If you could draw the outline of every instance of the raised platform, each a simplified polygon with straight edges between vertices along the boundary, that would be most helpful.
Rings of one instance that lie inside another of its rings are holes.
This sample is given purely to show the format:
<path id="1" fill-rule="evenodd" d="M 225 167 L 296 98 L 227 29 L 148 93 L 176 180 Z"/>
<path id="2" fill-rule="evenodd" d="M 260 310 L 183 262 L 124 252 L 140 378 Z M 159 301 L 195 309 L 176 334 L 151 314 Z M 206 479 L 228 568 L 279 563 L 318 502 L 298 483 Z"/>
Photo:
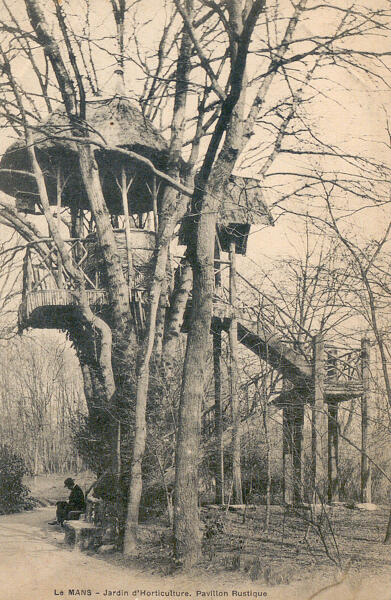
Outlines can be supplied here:
<path id="1" fill-rule="evenodd" d="M 237 331 L 238 341 L 282 373 L 284 377 L 293 383 L 293 389 L 281 393 L 273 402 L 277 405 L 282 406 L 287 403 L 302 402 L 310 402 L 313 395 L 313 376 L 311 362 L 290 345 L 284 342 L 278 332 L 264 323 L 261 327 L 237 310 L 238 327 Z M 21 331 L 29 327 L 38 328 L 69 329 L 77 325 L 80 315 L 75 294 L 69 289 L 42 289 L 42 290 L 24 292 L 18 315 L 18 324 Z M 362 383 L 357 370 L 352 369 L 352 377 L 325 377 L 325 400 L 339 402 L 362 396 Z M 216 326 L 227 330 L 234 314 L 234 308 L 223 298 L 215 296 L 213 300 L 213 309 L 212 328 Z M 91 289 L 86 291 L 89 303 L 93 311 L 104 313 L 109 310 L 109 301 L 105 289 Z M 137 289 L 133 291 L 134 303 L 132 309 L 135 315 L 144 312 L 143 307 L 145 290 Z M 188 332 L 190 323 L 191 298 L 184 314 L 183 332 Z"/>
<path id="2" fill-rule="evenodd" d="M 361 381 L 356 379 L 349 382 L 341 383 L 326 379 L 324 393 L 326 402 L 344 402 L 359 397 L 363 394 L 363 386 Z M 273 404 L 281 408 L 287 405 L 298 405 L 302 403 L 311 403 L 313 396 L 313 384 L 309 381 L 305 387 L 296 387 L 291 390 L 283 391 L 273 400 Z"/>
<path id="3" fill-rule="evenodd" d="M 66 289 L 28 291 L 23 294 L 22 301 L 19 307 L 18 320 L 19 329 L 23 330 L 29 327 L 37 328 L 60 329 L 65 329 L 68 322 L 77 319 L 79 315 L 78 310 L 77 301 L 72 290 Z M 92 289 L 86 291 L 87 296 L 89 303 L 93 310 L 103 310 L 109 306 L 107 292 L 103 289 Z M 220 320 L 226 329 L 232 316 L 232 307 L 225 302 L 215 298 L 213 306 L 213 317 Z M 135 290 L 134 294 L 142 303 L 142 297 L 146 290 Z"/>
<path id="4" fill-rule="evenodd" d="M 53 290 L 42 290 L 27 292 L 23 295 L 22 301 L 19 307 L 18 316 L 18 321 L 19 329 L 23 330 L 29 327 L 37 328 L 60 329 L 66 328 L 67 321 L 76 319 L 78 315 L 77 302 L 74 295 L 71 290 L 65 289 L 55 289 Z M 87 290 L 87 296 L 89 303 L 92 307 L 102 307 L 108 304 L 107 295 L 106 290 Z"/>

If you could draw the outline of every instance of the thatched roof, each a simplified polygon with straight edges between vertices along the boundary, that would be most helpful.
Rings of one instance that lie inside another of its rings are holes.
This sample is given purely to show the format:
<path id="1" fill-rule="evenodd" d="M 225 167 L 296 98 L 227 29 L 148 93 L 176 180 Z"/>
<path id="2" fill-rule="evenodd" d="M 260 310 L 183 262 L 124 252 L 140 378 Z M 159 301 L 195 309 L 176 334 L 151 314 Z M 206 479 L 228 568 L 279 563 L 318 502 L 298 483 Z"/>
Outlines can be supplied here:
<path id="1" fill-rule="evenodd" d="M 161 152 L 167 150 L 167 145 L 165 140 L 148 119 L 125 98 L 116 96 L 110 99 L 90 101 L 86 103 L 86 122 L 91 140 L 111 146 L 118 146 L 131 149 L 137 147 L 145 149 L 145 155 Z M 68 119 L 63 111 L 55 111 L 48 119 L 37 136 L 42 138 L 41 147 L 52 148 L 56 136 L 65 137 L 71 135 Z M 75 144 L 64 140 L 60 142 L 62 146 L 76 150 Z"/>
<path id="2" fill-rule="evenodd" d="M 218 220 L 219 225 L 223 225 L 228 226 L 232 224 L 273 224 L 273 219 L 265 200 L 262 190 L 260 181 L 256 179 L 231 175 L 229 182 L 221 189 L 222 200 Z"/>
<path id="3" fill-rule="evenodd" d="M 147 118 L 125 98 L 115 96 L 111 99 L 86 102 L 86 123 L 91 140 L 111 146 L 119 146 L 133 151 L 151 160 L 157 168 L 164 171 L 167 166 L 168 151 L 166 141 Z M 74 204 L 82 208 L 88 209 L 88 202 L 80 175 L 75 142 L 68 140 L 71 135 L 69 123 L 65 113 L 57 110 L 38 128 L 34 135 L 37 158 L 44 172 L 51 205 L 56 205 L 56 175 L 59 165 L 64 183 L 62 202 L 66 207 Z M 115 151 L 100 149 L 96 153 L 104 194 L 111 213 L 122 213 L 120 192 L 117 183 L 121 168 L 124 164 L 129 176 L 133 177 L 133 182 L 128 194 L 130 212 L 136 213 L 151 210 L 151 197 L 145 182 L 151 182 L 150 172 L 148 168 Z M 17 198 L 18 203 L 33 212 L 38 192 L 34 179 L 28 176 L 0 171 L 0 189 Z M 18 141 L 8 148 L 0 162 L 0 169 L 12 169 L 32 172 L 24 142 Z M 164 187 L 164 183 L 160 188 L 160 195 Z"/>
<path id="4" fill-rule="evenodd" d="M 219 242 L 222 250 L 228 252 L 231 241 L 235 243 L 235 251 L 239 254 L 246 254 L 247 242 L 251 224 L 273 225 L 274 221 L 263 195 L 260 181 L 256 179 L 231 175 L 226 185 L 222 185 L 219 191 L 221 200 L 219 213 L 217 219 L 217 230 Z M 185 246 L 194 234 L 194 218 L 189 214 L 182 223 L 179 233 L 179 243 Z"/>

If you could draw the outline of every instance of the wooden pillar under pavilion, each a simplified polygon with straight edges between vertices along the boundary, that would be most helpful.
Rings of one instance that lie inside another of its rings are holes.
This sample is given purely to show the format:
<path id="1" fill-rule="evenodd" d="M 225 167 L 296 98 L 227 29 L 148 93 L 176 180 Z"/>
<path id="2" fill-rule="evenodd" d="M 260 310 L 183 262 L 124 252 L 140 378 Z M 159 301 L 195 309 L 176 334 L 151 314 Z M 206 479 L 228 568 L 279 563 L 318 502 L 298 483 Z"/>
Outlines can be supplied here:
<path id="1" fill-rule="evenodd" d="M 328 490 L 327 494 L 329 503 L 335 502 L 339 502 L 339 469 L 338 465 L 339 457 L 339 440 L 338 417 L 338 403 L 335 399 L 328 402 Z M 327 350 L 326 368 L 327 380 L 332 381 L 337 379 L 337 371 L 336 367 L 337 361 L 337 349 L 332 347 Z"/>
<path id="2" fill-rule="evenodd" d="M 303 437 L 304 415 L 304 404 L 301 398 L 295 396 L 293 403 L 292 410 L 293 414 L 292 423 L 293 427 L 292 436 L 292 450 L 293 472 L 293 505 L 300 505 L 303 501 L 303 463 L 304 459 L 303 448 Z"/>
<path id="3" fill-rule="evenodd" d="M 361 502 L 365 503 L 369 503 L 372 501 L 371 494 L 371 466 L 367 456 L 368 446 L 368 430 L 369 426 L 368 421 L 368 404 L 370 397 L 370 343 L 367 338 L 363 338 L 361 342 L 362 377 L 363 392 L 361 399 L 361 416 L 362 438 L 361 451 L 362 449 L 361 460 Z"/>
<path id="4" fill-rule="evenodd" d="M 286 505 L 293 505 L 293 456 L 292 452 L 293 442 L 293 428 L 292 407 L 289 403 L 283 406 L 283 503 Z"/>
<path id="5" fill-rule="evenodd" d="M 223 434 L 224 430 L 223 423 L 223 412 L 221 388 L 221 361 L 222 333 L 220 325 L 215 325 L 213 329 L 213 354 L 214 376 L 214 391 L 215 395 L 214 412 L 215 426 L 214 431 L 216 450 L 215 481 L 216 479 L 215 496 L 216 504 L 224 504 L 225 500 L 224 495 L 224 451 Z"/>
<path id="6" fill-rule="evenodd" d="M 61 230 L 61 217 L 62 195 L 62 176 L 60 166 L 58 166 L 57 169 L 56 187 L 57 201 L 56 210 L 57 208 L 56 217 L 57 222 L 57 226 L 59 233 Z M 60 289 L 64 287 L 64 276 L 62 260 L 61 255 L 59 250 L 57 250 L 57 284 Z"/>
<path id="7" fill-rule="evenodd" d="M 338 458 L 339 448 L 338 450 L 339 443 L 338 420 L 338 401 L 330 401 L 328 404 L 328 502 L 339 502 L 339 479 L 338 464 L 339 456 Z"/>
<path id="8" fill-rule="evenodd" d="M 134 284 L 134 278 L 133 259 L 131 237 L 130 230 L 129 211 L 127 193 L 128 195 L 128 187 L 132 182 L 128 183 L 125 169 L 122 165 L 121 174 L 121 195 L 122 205 L 124 216 L 124 224 L 126 244 L 127 256 L 127 282 L 129 289 L 130 298 L 130 302 L 132 301 L 131 292 L 132 285 Z"/>
<path id="9" fill-rule="evenodd" d="M 327 427 L 325 395 L 324 391 L 325 375 L 325 356 L 324 341 L 320 333 L 314 336 L 313 345 L 313 371 L 314 393 L 312 408 L 312 495 L 314 503 L 324 503 L 324 490 L 326 477 L 325 470 L 325 460 L 327 444 Z"/>
<path id="10" fill-rule="evenodd" d="M 231 394 L 232 422 L 232 454 L 233 458 L 232 471 L 232 481 L 233 503 L 238 504 L 243 504 L 241 473 L 241 423 L 240 406 L 238 384 L 238 364 L 236 303 L 236 264 L 235 241 L 231 240 L 229 247 L 230 274 L 229 281 L 229 292 L 230 302 L 233 312 L 229 328 L 229 341 L 230 353 L 229 370 Z"/>

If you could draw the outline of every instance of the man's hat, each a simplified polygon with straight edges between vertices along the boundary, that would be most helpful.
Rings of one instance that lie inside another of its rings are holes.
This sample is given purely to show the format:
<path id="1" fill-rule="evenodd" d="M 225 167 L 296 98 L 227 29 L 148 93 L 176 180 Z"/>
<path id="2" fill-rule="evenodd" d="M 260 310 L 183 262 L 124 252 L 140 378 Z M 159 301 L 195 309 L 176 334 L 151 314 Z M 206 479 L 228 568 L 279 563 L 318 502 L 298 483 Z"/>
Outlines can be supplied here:
<path id="1" fill-rule="evenodd" d="M 75 482 L 74 481 L 72 478 L 67 478 L 64 482 L 64 486 L 68 487 L 69 485 L 73 486 Z"/>

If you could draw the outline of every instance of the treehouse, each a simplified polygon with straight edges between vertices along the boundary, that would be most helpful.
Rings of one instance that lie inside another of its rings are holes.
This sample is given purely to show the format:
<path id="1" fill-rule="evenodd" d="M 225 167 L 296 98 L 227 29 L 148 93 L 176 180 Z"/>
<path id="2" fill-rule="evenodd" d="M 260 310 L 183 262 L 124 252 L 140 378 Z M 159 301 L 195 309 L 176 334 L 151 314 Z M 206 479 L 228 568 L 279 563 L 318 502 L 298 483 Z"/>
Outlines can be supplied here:
<path id="1" fill-rule="evenodd" d="M 117 96 L 111 99 L 87 102 L 84 126 L 88 129 L 89 141 L 96 146 L 95 154 L 104 197 L 111 216 L 118 248 L 125 276 L 128 281 L 135 314 L 142 315 L 144 311 L 144 300 L 150 279 L 160 203 L 167 183 L 164 179 L 153 175 L 148 165 L 150 160 L 159 171 L 166 172 L 168 162 L 168 150 L 166 141 L 147 118 L 126 99 Z M 74 264 L 82 271 L 88 299 L 92 308 L 101 311 L 108 305 L 105 270 L 94 232 L 88 231 L 86 224 L 89 212 L 89 204 L 79 167 L 79 157 L 68 119 L 63 111 L 55 111 L 33 134 L 36 156 L 44 177 L 50 205 L 54 207 L 60 224 L 61 211 L 68 209 L 70 216 L 69 228 L 71 236 L 66 240 L 66 246 Z M 19 327 L 65 328 L 75 312 L 75 303 L 71 280 L 62 265 L 52 240 L 46 239 L 29 245 L 25 256 L 23 297 L 19 312 Z M 250 225 L 257 223 L 270 224 L 271 217 L 263 200 L 258 180 L 232 176 L 224 191 L 217 238 L 221 251 L 228 251 L 230 243 L 234 243 L 236 253 L 245 254 Z M 0 190 L 15 197 L 17 210 L 33 215 L 41 214 L 37 184 L 31 173 L 30 160 L 24 142 L 16 141 L 5 153 L 0 162 Z M 225 300 L 221 284 L 221 273 L 227 266 L 227 261 L 221 261 L 216 257 L 216 276 L 215 317 L 228 324 L 232 315 L 231 304 Z M 145 164 L 131 156 L 133 152 L 145 159 Z M 130 153 L 123 155 L 118 147 Z"/>
<path id="2" fill-rule="evenodd" d="M 151 172 L 147 165 L 122 154 L 115 150 L 115 146 L 137 153 L 154 164 L 157 169 L 165 171 L 167 167 L 168 151 L 166 142 L 147 118 L 127 100 L 117 96 L 111 99 L 86 102 L 86 126 L 88 130 L 89 141 L 96 145 L 96 157 L 104 196 L 111 215 L 124 215 L 124 200 L 126 199 L 129 214 L 138 217 L 141 224 L 141 215 L 145 215 L 152 211 L 154 198 Z M 69 121 L 63 111 L 56 111 L 41 125 L 37 127 L 33 137 L 37 158 L 44 175 L 49 201 L 52 206 L 68 207 L 73 213 L 80 210 L 89 211 L 89 205 L 78 164 L 79 158 L 69 125 Z M 24 143 L 18 140 L 7 149 L 1 160 L 0 190 L 16 198 L 16 205 L 19 210 L 32 214 L 39 214 L 38 188 L 34 178 L 30 175 L 31 171 L 29 156 Z M 157 177 L 156 186 L 156 195 L 158 203 L 164 190 L 165 182 Z"/>
<path id="3" fill-rule="evenodd" d="M 96 145 L 95 154 L 103 193 L 113 224 L 117 246 L 125 277 L 129 285 L 134 312 L 142 321 L 145 293 L 149 286 L 160 202 L 166 185 L 164 180 L 151 174 L 150 160 L 158 170 L 167 170 L 168 151 L 166 142 L 148 119 L 126 99 L 117 96 L 111 99 L 87 102 L 85 126 L 88 130 L 90 142 Z M 59 226 L 64 208 L 70 217 L 67 223 L 70 235 L 64 242 L 73 262 L 82 272 L 88 300 L 92 308 L 101 312 L 108 308 L 107 285 L 103 260 L 89 216 L 89 204 L 79 167 L 79 158 L 67 117 L 62 111 L 56 111 L 34 132 L 34 140 L 36 155 L 44 177 L 50 205 L 55 207 Z M 28 245 L 24 262 L 23 297 L 19 312 L 19 327 L 64 328 L 77 314 L 71 279 L 65 270 L 52 240 L 46 239 Z M 5 152 L 0 164 L 0 189 L 15 198 L 17 210 L 34 215 L 41 214 L 37 184 L 31 173 L 29 156 L 24 143 L 17 141 Z M 118 147 L 126 151 L 135 153 L 145 159 L 144 163 L 118 151 Z"/>
<path id="4" fill-rule="evenodd" d="M 217 217 L 215 263 L 215 291 L 211 329 L 213 335 L 215 382 L 220 381 L 221 335 L 224 330 L 230 332 L 231 353 L 235 354 L 237 341 L 282 373 L 286 384 L 274 403 L 283 410 L 284 436 L 284 465 L 293 461 L 296 485 L 291 495 L 295 503 L 302 500 L 302 433 L 305 403 L 313 408 L 313 438 L 314 490 L 321 479 L 315 457 L 322 454 L 321 441 L 323 434 L 317 412 L 327 412 L 329 499 L 337 499 L 338 441 L 338 403 L 360 396 L 368 400 L 369 349 L 365 344 L 358 350 L 325 349 L 323 342 L 315 336 L 300 353 L 291 342 L 287 343 L 267 320 L 261 323 L 255 319 L 252 308 L 239 304 L 236 291 L 238 277 L 246 281 L 236 268 L 236 254 L 246 255 L 250 225 L 271 225 L 273 221 L 263 197 L 260 182 L 251 178 L 233 176 L 221 190 L 220 212 Z M 127 100 L 118 96 L 111 99 L 87 102 L 84 126 L 88 128 L 89 139 L 96 147 L 95 154 L 104 197 L 111 217 L 122 267 L 129 289 L 132 313 L 137 325 L 143 327 L 145 320 L 144 313 L 151 279 L 161 198 L 167 183 L 165 178 L 153 175 L 148 165 L 150 160 L 162 174 L 168 169 L 168 148 L 165 140 L 148 120 Z M 69 231 L 64 243 L 69 256 L 84 278 L 85 292 L 91 308 L 110 322 L 110 308 L 104 263 L 89 211 L 89 205 L 81 175 L 75 141 L 64 113 L 56 110 L 42 125 L 37 127 L 33 137 L 38 161 L 45 180 L 50 204 L 55 210 L 59 228 L 68 227 Z M 56 246 L 50 237 L 27 243 L 23 266 L 23 291 L 19 314 L 19 330 L 29 327 L 75 330 L 80 322 L 73 281 L 63 265 Z M 14 197 L 19 210 L 32 215 L 42 214 L 36 181 L 32 174 L 27 150 L 22 141 L 16 141 L 4 154 L 0 163 L 0 190 Z M 185 244 L 194 233 L 192 220 L 188 218 L 181 227 L 179 241 Z M 216 384 L 214 416 L 217 423 L 222 413 L 219 391 Z M 289 501 L 288 469 L 284 467 L 285 499 Z M 184 331 L 188 331 L 191 296 L 184 317 Z M 144 162 L 133 158 L 132 151 L 143 158 Z"/>

